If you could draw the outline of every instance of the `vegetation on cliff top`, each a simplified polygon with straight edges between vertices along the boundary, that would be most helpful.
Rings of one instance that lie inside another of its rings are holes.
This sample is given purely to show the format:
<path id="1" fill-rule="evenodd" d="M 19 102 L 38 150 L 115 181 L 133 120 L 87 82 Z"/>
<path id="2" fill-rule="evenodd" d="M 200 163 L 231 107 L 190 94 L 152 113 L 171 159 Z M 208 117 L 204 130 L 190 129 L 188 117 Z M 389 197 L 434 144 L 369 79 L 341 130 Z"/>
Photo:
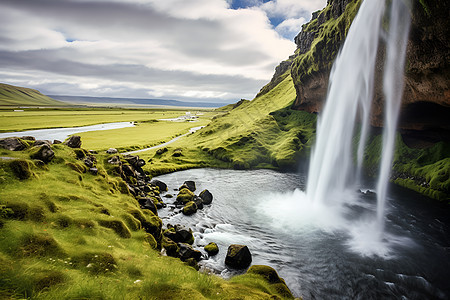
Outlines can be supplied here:
<path id="1" fill-rule="evenodd" d="M 308 77 L 313 73 L 322 70 L 327 70 L 331 69 L 332 65 L 345 38 L 362 1 L 358 0 L 349 2 L 345 9 L 344 13 L 337 18 L 333 18 L 331 10 L 331 4 L 329 4 L 319 13 L 317 18 L 303 26 L 303 31 L 314 33 L 314 39 L 309 50 L 305 53 L 297 55 L 293 61 L 291 74 L 294 80 L 295 85 L 299 86 Z M 319 20 L 325 20 L 320 24 Z"/>
<path id="2" fill-rule="evenodd" d="M 97 154 L 98 175 L 90 174 L 78 159 L 74 150 L 62 144 L 52 145 L 56 157 L 47 165 L 30 159 L 31 150 L 17 151 L 0 150 L 0 156 L 16 158 L 0 161 L 0 298 L 15 299 L 31 298 L 36 299 L 227 299 L 239 297 L 243 299 L 272 299 L 279 291 L 261 276 L 245 275 L 226 281 L 218 277 L 197 271 L 174 258 L 163 256 L 156 250 L 155 237 L 148 239 L 149 234 L 142 229 L 141 217 L 149 223 L 160 219 L 150 211 L 141 209 L 137 201 L 129 193 L 122 178 L 114 176 L 107 162 L 107 154 Z M 28 176 L 19 178 L 13 170 L 17 161 L 24 162 L 19 164 L 22 171 L 26 169 Z"/>

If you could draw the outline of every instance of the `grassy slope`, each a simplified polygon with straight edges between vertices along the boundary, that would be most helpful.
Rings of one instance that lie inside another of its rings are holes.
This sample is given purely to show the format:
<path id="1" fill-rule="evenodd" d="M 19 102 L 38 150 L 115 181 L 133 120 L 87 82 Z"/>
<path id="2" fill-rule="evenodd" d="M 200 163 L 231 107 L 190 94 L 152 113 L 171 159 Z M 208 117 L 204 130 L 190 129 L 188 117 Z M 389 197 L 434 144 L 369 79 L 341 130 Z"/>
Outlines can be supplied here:
<path id="1" fill-rule="evenodd" d="M 39 91 L 32 89 L 14 86 L 6 84 L 0 83 L 0 106 L 69 106 L 64 103 L 51 98 L 40 93 Z"/>
<path id="2" fill-rule="evenodd" d="M 75 171 L 71 166 L 80 165 L 73 150 L 63 145 L 53 145 L 56 156 L 49 165 L 39 167 L 29 159 L 30 150 L 19 152 L 0 150 L 0 155 L 20 158 L 30 167 L 31 177 L 20 181 L 12 172 L 13 160 L 0 160 L 0 299 L 7 299 L 199 299 L 268 299 L 277 293 L 276 286 L 268 284 L 263 278 L 255 275 L 241 275 L 228 282 L 215 276 L 201 273 L 183 264 L 180 260 L 163 256 L 155 248 L 154 239 L 141 229 L 140 222 L 129 213 L 138 210 L 148 221 L 157 223 L 159 219 L 149 211 L 141 210 L 137 202 L 127 191 L 122 180 L 113 175 L 105 161 L 108 157 L 99 153 L 97 157 L 99 172 L 97 176 Z M 105 221 L 115 220 L 122 225 L 122 230 L 115 230 L 99 225 Z"/>
<path id="3" fill-rule="evenodd" d="M 168 147 L 168 151 L 162 154 L 157 154 L 155 149 L 140 155 L 146 159 L 152 158 L 152 162 L 147 167 L 149 172 L 156 174 L 193 167 L 202 167 L 209 166 L 241 169 L 266 167 L 267 168 L 293 168 L 299 156 L 306 156 L 309 151 L 300 151 L 307 148 L 311 145 L 315 127 L 315 116 L 305 112 L 289 110 L 290 106 L 295 97 L 295 90 L 291 79 L 288 75 L 282 82 L 269 92 L 239 106 L 228 113 L 214 118 L 208 126 Z M 180 150 L 182 155 L 178 157 L 171 155 Z"/>

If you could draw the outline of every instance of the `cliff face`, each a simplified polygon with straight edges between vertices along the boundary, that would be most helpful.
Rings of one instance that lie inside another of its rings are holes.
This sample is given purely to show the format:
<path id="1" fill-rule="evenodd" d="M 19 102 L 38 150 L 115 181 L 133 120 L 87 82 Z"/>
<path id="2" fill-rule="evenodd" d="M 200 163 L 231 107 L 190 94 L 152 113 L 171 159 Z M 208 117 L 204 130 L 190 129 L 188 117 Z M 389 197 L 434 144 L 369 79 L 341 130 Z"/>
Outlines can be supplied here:
<path id="1" fill-rule="evenodd" d="M 404 95 L 402 105 L 401 120 L 399 126 L 406 139 L 416 144 L 419 140 L 423 142 L 435 142 L 441 140 L 450 140 L 450 123 L 447 119 L 450 115 L 450 31 L 450 20 L 447 15 L 450 10 L 450 2 L 446 0 L 413 0 L 412 20 L 407 52 Z M 328 0 L 327 6 L 323 10 L 313 13 L 311 21 L 303 26 L 302 30 L 295 39 L 297 49 L 294 55 L 284 65 L 289 64 L 294 82 L 297 96 L 292 108 L 312 112 L 319 112 L 327 93 L 329 74 L 334 60 L 345 38 L 351 23 L 357 12 L 362 0 Z M 383 97 L 381 81 L 377 79 L 371 118 L 373 126 L 379 127 L 383 126 Z M 380 75 L 384 64 L 383 51 L 380 47 L 377 69 Z"/>

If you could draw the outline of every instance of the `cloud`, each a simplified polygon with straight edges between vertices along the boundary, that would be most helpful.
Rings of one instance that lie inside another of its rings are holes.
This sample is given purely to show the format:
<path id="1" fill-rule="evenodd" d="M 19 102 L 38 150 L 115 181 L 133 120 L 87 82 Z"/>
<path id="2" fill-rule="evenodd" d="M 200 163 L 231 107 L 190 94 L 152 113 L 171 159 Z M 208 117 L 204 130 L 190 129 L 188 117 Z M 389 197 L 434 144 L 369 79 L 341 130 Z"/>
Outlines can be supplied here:
<path id="1" fill-rule="evenodd" d="M 292 38 L 293 39 L 300 31 L 301 27 L 305 22 L 305 18 L 301 17 L 302 18 L 294 19 L 295 18 L 285 20 L 276 27 L 275 29 L 280 35 Z"/>
<path id="2" fill-rule="evenodd" d="M 279 24 L 275 30 L 270 22 L 267 10 L 255 6 L 242 9 L 230 9 L 230 3 L 224 0 L 22 0 L 1 0 L 0 8 L 0 81 L 39 89 L 49 94 L 84 95 L 90 96 L 153 97 L 185 99 L 215 99 L 235 101 L 241 98 L 252 98 L 271 77 L 276 65 L 294 52 L 295 44 L 284 37 L 292 35 L 302 18 L 296 17 Z M 286 5 L 285 1 L 277 0 L 273 9 L 281 12 Z M 268 3 L 262 5 L 267 9 Z"/>
<path id="3" fill-rule="evenodd" d="M 272 1 L 266 2 L 261 5 L 261 8 L 267 13 L 269 17 L 281 17 L 290 19 L 295 18 L 297 19 L 301 17 L 308 19 L 310 18 L 312 12 L 322 8 L 326 5 L 327 0 L 274 0 Z"/>

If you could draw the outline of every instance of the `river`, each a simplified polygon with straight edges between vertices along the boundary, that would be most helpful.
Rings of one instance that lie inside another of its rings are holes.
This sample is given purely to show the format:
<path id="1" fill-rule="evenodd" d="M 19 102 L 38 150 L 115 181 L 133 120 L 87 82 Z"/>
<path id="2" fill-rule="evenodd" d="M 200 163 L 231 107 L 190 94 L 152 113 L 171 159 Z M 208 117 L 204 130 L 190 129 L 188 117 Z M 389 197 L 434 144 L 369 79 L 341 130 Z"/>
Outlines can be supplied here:
<path id="1" fill-rule="evenodd" d="M 216 242 L 221 250 L 217 256 L 202 261 L 201 265 L 208 267 L 225 278 L 241 272 L 228 269 L 223 263 L 229 244 L 246 244 L 253 255 L 253 264 L 264 264 L 274 267 L 286 281 L 293 294 L 308 299 L 450 299 L 450 287 L 448 280 L 450 273 L 450 238 L 449 234 L 450 210 L 447 206 L 400 187 L 390 186 L 386 218 L 386 237 L 383 243 L 385 252 L 379 253 L 365 250 L 380 246 L 363 242 L 368 240 L 365 220 L 372 217 L 376 209 L 376 196 L 372 193 L 355 192 L 355 201 L 345 209 L 345 220 L 335 219 L 325 211 L 315 218 L 307 211 L 303 211 L 295 203 L 301 190 L 305 189 L 306 175 L 265 170 L 252 170 L 248 171 L 205 169 L 193 169 L 155 177 L 169 185 L 169 193 L 177 195 L 173 189 L 178 187 L 186 180 L 194 180 L 197 184 L 197 193 L 206 188 L 215 196 L 211 205 L 189 217 L 178 213 L 172 209 L 170 203 L 174 198 L 164 200 L 169 206 L 158 211 L 165 224 L 181 224 L 191 227 L 194 231 L 195 241 L 194 246 L 200 248 L 210 242 Z M 362 185 L 362 191 L 372 190 L 375 184 L 369 180 Z M 297 221 L 288 224 L 284 215 L 297 216 Z M 322 219 L 321 222 L 311 222 L 312 219 Z"/>
<path id="2" fill-rule="evenodd" d="M 58 140 L 63 141 L 71 135 L 83 132 L 117 129 L 135 126 L 133 122 L 115 122 L 113 123 L 107 123 L 87 126 L 75 127 L 54 128 L 33 130 L 22 131 L 12 132 L 0 133 L 0 138 L 31 136 L 35 137 L 38 140 L 51 140 L 49 141 Z"/>

